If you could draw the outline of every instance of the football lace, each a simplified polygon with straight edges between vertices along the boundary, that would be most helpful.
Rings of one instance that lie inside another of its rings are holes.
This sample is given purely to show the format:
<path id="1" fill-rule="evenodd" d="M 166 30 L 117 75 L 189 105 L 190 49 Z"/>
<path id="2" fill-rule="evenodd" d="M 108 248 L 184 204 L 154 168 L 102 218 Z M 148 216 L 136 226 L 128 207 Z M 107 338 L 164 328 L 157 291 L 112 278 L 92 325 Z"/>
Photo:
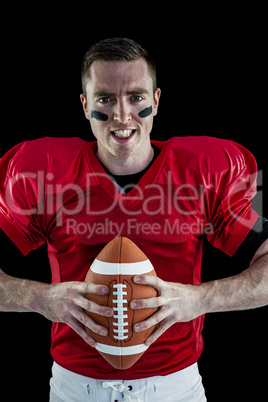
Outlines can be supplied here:
<path id="1" fill-rule="evenodd" d="M 113 324 L 116 328 L 113 329 L 113 332 L 117 335 L 113 335 L 114 338 L 118 340 L 124 340 L 128 338 L 128 335 L 125 335 L 128 333 L 128 329 L 124 327 L 128 326 L 128 322 L 124 320 L 128 319 L 128 315 L 124 313 L 129 309 L 123 305 L 128 303 L 128 300 L 123 297 L 127 295 L 127 292 L 123 290 L 128 287 L 127 286 L 127 285 L 120 283 L 118 284 L 113 285 L 113 288 L 116 289 L 113 293 L 113 295 L 117 297 L 112 302 L 116 304 L 116 306 L 112 308 L 116 314 L 113 315 L 113 318 L 117 321 L 113 322 Z"/>

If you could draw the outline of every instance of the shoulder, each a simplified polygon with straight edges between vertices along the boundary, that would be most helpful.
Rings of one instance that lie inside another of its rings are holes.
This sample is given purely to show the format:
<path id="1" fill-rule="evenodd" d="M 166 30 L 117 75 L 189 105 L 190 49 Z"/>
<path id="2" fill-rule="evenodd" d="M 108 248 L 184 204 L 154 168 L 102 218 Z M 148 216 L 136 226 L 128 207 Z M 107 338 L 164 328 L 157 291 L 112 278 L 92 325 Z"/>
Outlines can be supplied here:
<path id="1" fill-rule="evenodd" d="M 5 165 L 10 174 L 15 174 L 16 172 L 29 171 L 44 170 L 47 166 L 51 164 L 55 167 L 55 165 L 63 165 L 67 166 L 72 161 L 82 152 L 87 143 L 81 139 L 77 138 L 63 138 L 45 137 L 39 139 L 21 142 L 9 150 L 1 159 L 2 166 Z"/>
<path id="2" fill-rule="evenodd" d="M 206 170 L 210 172 L 217 172 L 231 169 L 238 172 L 241 171 L 244 167 L 252 164 L 255 165 L 255 160 L 251 152 L 241 145 L 231 140 L 222 139 L 214 137 L 200 136 L 198 137 L 175 137 L 170 140 L 170 154 L 173 154 L 176 159 L 186 167 L 191 168 L 197 168 L 203 171 Z"/>

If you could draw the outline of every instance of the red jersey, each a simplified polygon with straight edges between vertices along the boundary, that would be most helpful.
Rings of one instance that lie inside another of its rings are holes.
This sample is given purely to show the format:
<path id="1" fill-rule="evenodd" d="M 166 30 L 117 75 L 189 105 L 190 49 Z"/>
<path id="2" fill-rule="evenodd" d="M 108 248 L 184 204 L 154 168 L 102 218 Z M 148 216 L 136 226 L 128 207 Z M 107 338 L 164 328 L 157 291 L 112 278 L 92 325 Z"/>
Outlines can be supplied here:
<path id="1" fill-rule="evenodd" d="M 242 146 L 231 141 L 205 137 L 181 137 L 162 142 L 151 142 L 162 151 L 135 187 L 128 194 L 123 194 L 104 170 L 96 156 L 96 142 L 86 142 L 77 138 L 45 138 L 21 143 L 14 147 L 0 161 L 0 226 L 21 251 L 26 254 L 46 242 L 52 273 L 52 282 L 83 281 L 93 260 L 105 245 L 116 236 L 127 236 L 140 247 L 152 263 L 158 276 L 166 281 L 188 284 L 201 284 L 202 241 L 204 236 L 215 246 L 231 256 L 238 248 L 256 221 L 258 216 L 251 208 L 251 200 L 255 194 L 256 165 L 254 157 Z M 64 368 L 82 375 L 99 379 L 125 379 L 129 380 L 159 375 L 166 375 L 182 369 L 196 362 L 203 349 L 202 330 L 204 317 L 200 316 L 192 321 L 174 324 L 149 348 L 132 368 L 122 371 L 117 371 L 67 325 L 62 323 L 53 323 L 51 351 L 53 359 Z"/>

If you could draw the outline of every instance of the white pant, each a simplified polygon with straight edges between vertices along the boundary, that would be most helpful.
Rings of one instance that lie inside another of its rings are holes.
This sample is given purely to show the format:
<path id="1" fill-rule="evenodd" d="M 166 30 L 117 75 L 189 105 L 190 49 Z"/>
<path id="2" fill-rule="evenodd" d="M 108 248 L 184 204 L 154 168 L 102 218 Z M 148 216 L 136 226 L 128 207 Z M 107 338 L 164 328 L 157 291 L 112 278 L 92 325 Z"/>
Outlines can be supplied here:
<path id="1" fill-rule="evenodd" d="M 205 402 L 206 399 L 202 383 L 197 364 L 195 364 L 183 370 L 166 376 L 156 376 L 143 379 L 128 381 L 115 381 L 97 380 L 79 375 L 63 368 L 54 362 L 52 369 L 53 376 L 50 381 L 51 390 L 50 395 L 50 402 L 75 402 L 80 401 L 87 402 L 112 402 L 117 401 L 136 402 Z"/>

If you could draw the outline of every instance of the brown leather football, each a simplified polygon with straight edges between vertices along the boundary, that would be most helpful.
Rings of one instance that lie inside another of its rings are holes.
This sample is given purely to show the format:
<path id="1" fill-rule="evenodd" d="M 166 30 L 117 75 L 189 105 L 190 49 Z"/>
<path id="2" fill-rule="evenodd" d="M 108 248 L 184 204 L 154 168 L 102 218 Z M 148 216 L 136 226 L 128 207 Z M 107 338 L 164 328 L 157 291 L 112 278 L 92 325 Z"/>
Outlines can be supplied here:
<path id="1" fill-rule="evenodd" d="M 98 335 L 88 328 L 86 328 L 91 337 L 98 343 L 96 348 L 103 357 L 114 367 L 121 370 L 131 367 L 143 354 L 148 347 L 144 343 L 154 330 L 155 326 L 143 331 L 137 333 L 132 330 L 134 324 L 145 320 L 158 310 L 155 308 L 150 308 L 134 310 L 129 307 L 130 300 L 157 297 L 157 291 L 153 287 L 145 285 L 139 285 L 133 282 L 133 276 L 141 274 L 152 275 L 156 275 L 154 268 L 149 260 L 143 252 L 129 239 L 125 237 L 117 237 L 106 245 L 93 262 L 86 276 L 85 281 L 89 283 L 102 284 L 109 287 L 109 293 L 106 297 L 92 294 L 87 294 L 87 298 L 101 305 L 108 306 L 114 310 L 113 316 L 108 318 L 87 311 L 87 314 L 97 323 L 107 328 L 109 332 L 107 336 Z"/>

